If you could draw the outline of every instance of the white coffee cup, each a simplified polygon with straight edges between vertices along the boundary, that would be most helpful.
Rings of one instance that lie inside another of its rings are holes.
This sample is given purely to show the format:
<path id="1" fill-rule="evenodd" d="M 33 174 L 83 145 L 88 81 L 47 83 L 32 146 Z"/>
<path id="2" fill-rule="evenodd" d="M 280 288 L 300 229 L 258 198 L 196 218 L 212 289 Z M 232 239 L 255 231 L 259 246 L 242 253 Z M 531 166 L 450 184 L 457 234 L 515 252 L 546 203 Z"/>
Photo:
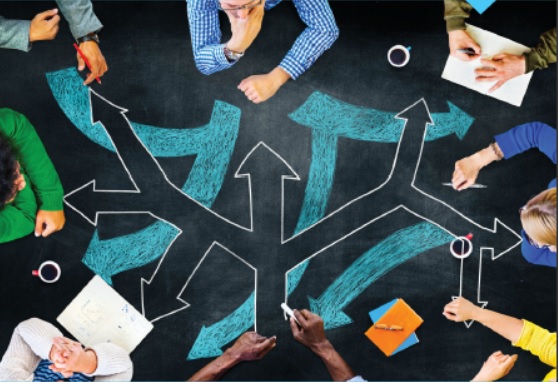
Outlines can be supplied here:
<path id="1" fill-rule="evenodd" d="M 397 67 L 403 67 L 409 62 L 410 58 L 410 51 L 411 47 L 406 47 L 402 45 L 395 45 L 388 50 L 387 57 L 388 61 L 392 66 Z"/>
<path id="2" fill-rule="evenodd" d="M 458 259 L 464 259 L 470 256 L 473 250 L 473 246 L 468 234 L 468 237 L 458 237 L 450 243 L 450 251 L 453 256 Z"/>
<path id="3" fill-rule="evenodd" d="M 40 278 L 43 282 L 48 283 L 53 283 L 59 280 L 61 275 L 61 271 L 60 267 L 56 262 L 52 261 L 45 261 L 39 266 L 38 270 L 33 270 L 32 275 Z"/>

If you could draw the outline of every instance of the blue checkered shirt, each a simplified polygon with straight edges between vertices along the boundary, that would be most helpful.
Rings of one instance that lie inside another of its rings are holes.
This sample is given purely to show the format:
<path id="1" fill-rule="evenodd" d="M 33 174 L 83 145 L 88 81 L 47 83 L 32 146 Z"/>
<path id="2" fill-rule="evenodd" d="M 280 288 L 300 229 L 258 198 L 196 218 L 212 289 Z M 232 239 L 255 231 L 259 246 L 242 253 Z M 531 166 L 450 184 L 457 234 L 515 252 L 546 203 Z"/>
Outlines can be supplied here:
<path id="1" fill-rule="evenodd" d="M 284 70 L 294 79 L 298 77 L 313 65 L 316 60 L 332 45 L 339 35 L 339 31 L 332 12 L 327 0 L 292 0 L 301 19 L 306 25 L 305 29 L 297 39 L 279 65 Z M 224 48 L 225 44 L 221 43 L 221 33 L 218 14 L 217 0 L 187 0 L 187 8 L 193 51 L 196 67 L 204 74 L 208 75 L 231 67 L 236 62 L 230 63 L 224 55 Z M 277 5 L 282 0 L 266 0 L 264 7 L 267 11 Z"/>

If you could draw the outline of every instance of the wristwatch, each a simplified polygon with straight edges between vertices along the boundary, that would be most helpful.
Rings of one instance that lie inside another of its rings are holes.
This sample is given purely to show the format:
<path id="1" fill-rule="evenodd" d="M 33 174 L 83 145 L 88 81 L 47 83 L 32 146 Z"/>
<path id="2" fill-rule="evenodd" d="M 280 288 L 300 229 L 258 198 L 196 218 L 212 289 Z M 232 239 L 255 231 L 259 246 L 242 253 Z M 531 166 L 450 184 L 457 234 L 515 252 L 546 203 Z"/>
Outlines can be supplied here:
<path id="1" fill-rule="evenodd" d="M 92 32 L 88 34 L 77 39 L 78 44 L 80 44 L 87 41 L 93 41 L 97 43 L 98 44 L 100 44 L 100 40 L 98 36 L 97 32 Z"/>
<path id="2" fill-rule="evenodd" d="M 240 52 L 231 50 L 232 49 L 227 48 L 227 46 L 224 46 L 224 53 L 226 57 L 230 64 L 231 63 L 235 62 L 239 59 L 244 56 L 244 52 Z"/>

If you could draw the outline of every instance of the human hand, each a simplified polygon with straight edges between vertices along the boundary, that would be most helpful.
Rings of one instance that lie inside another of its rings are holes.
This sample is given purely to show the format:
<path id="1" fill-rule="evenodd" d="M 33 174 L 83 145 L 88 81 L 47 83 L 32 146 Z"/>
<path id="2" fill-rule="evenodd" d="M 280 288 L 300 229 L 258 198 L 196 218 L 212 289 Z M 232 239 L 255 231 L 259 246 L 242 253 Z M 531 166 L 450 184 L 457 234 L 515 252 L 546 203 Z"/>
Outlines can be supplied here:
<path id="1" fill-rule="evenodd" d="M 65 223 L 65 216 L 63 210 L 55 211 L 51 211 L 39 210 L 36 217 L 35 236 L 41 236 L 46 237 L 55 232 L 62 229 Z"/>
<path id="2" fill-rule="evenodd" d="M 494 381 L 506 376 L 513 367 L 517 359 L 518 355 L 504 355 L 501 351 L 497 351 L 490 356 L 484 363 L 478 374 L 471 381 Z"/>
<path id="3" fill-rule="evenodd" d="M 309 348 L 316 353 L 319 353 L 320 349 L 329 344 L 325 332 L 323 320 L 320 316 L 305 309 L 299 311 L 294 309 L 293 312 L 300 325 L 298 325 L 294 318 L 290 317 L 290 322 L 291 330 L 295 339 Z"/>
<path id="4" fill-rule="evenodd" d="M 443 315 L 449 320 L 457 322 L 460 322 L 468 320 L 475 319 L 477 312 L 480 308 L 476 306 L 468 300 L 462 297 L 458 297 L 458 298 L 449 303 L 445 305 Z"/>
<path id="5" fill-rule="evenodd" d="M 239 337 L 232 347 L 227 350 L 227 353 L 239 362 L 242 361 L 249 361 L 261 359 L 276 346 L 276 338 L 275 336 L 267 338 L 258 334 L 255 332 L 246 332 Z"/>
<path id="6" fill-rule="evenodd" d="M 279 67 L 274 69 L 274 70 L 267 74 L 261 75 L 253 75 L 241 81 L 237 88 L 243 92 L 249 100 L 257 104 L 265 101 L 272 97 L 283 84 L 290 78 L 289 74 Z"/>
<path id="7" fill-rule="evenodd" d="M 466 30 L 455 30 L 448 33 L 448 38 L 450 51 L 450 55 L 455 57 L 463 61 L 470 61 L 475 59 L 479 57 L 481 53 L 481 47 L 471 37 Z M 459 51 L 459 50 L 469 48 L 474 50 L 474 54 L 469 54 Z"/>
<path id="8" fill-rule="evenodd" d="M 98 45 L 95 41 L 85 41 L 80 44 L 79 47 L 81 51 L 86 58 L 90 65 L 91 74 L 90 72 L 83 84 L 88 85 L 89 84 L 98 77 L 102 77 L 108 69 L 105 59 Z M 84 60 L 78 52 L 77 55 L 78 66 L 78 70 L 81 71 L 87 66 Z"/>
<path id="9" fill-rule="evenodd" d="M 496 90 L 509 80 L 517 76 L 524 74 L 526 70 L 525 56 L 521 55 L 516 55 L 505 53 L 504 53 L 493 56 L 491 60 L 489 59 L 481 59 L 482 67 L 475 69 L 476 79 L 477 82 L 492 82 L 497 81 L 489 90 L 490 93 Z"/>
<path id="10" fill-rule="evenodd" d="M 89 350 L 85 350 L 80 343 L 64 337 L 55 337 L 53 340 L 53 344 L 49 356 L 50 361 L 54 363 L 48 367 L 55 372 L 61 373 L 65 378 L 69 378 L 75 372 L 81 372 L 89 374 L 93 373 L 97 367 L 97 360 L 95 352 Z"/>
<path id="11" fill-rule="evenodd" d="M 229 19 L 231 26 L 231 39 L 227 42 L 226 46 L 233 51 L 242 52 L 246 51 L 251 45 L 259 33 L 261 29 L 264 13 L 264 1 L 259 5 L 250 9 L 245 9 L 234 11 L 225 11 Z"/>
<path id="12" fill-rule="evenodd" d="M 467 157 L 455 162 L 455 169 L 452 176 L 452 184 L 455 189 L 460 191 L 466 189 L 474 184 L 479 174 L 480 170 L 483 166 L 479 162 L 478 158 L 474 155 Z"/>
<path id="13" fill-rule="evenodd" d="M 56 36 L 58 32 L 59 28 L 58 23 L 59 25 L 60 17 L 58 14 L 58 9 L 53 9 L 37 14 L 31 21 L 29 32 L 29 41 L 31 42 L 45 40 L 53 40 Z"/>

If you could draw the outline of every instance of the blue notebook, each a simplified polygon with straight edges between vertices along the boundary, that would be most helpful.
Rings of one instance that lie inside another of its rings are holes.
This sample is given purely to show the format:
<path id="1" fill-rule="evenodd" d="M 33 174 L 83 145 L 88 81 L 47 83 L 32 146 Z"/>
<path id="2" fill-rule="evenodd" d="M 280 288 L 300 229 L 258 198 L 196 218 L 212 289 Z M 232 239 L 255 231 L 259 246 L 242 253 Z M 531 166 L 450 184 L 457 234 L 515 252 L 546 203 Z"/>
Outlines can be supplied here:
<path id="1" fill-rule="evenodd" d="M 395 299 L 369 312 L 369 315 L 373 323 L 379 320 L 397 301 L 397 299 Z M 417 344 L 419 342 L 418 338 L 414 332 L 390 355 L 393 355 L 399 352 L 408 348 L 413 345 Z"/>

